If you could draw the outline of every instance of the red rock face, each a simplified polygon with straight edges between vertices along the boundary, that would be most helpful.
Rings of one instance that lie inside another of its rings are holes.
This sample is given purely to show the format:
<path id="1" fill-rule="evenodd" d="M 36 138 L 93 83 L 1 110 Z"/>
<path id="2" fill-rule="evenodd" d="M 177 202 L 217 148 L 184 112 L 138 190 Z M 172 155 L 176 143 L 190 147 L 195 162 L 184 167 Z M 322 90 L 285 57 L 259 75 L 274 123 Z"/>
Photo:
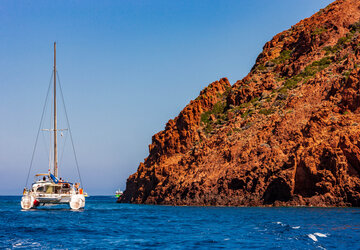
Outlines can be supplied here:
<path id="1" fill-rule="evenodd" d="M 167 122 L 165 130 L 153 136 L 152 143 L 149 147 L 150 154 L 140 166 L 136 172 L 128 178 L 126 190 L 118 202 L 182 205 L 267 206 L 294 206 L 298 205 L 317 206 L 360 206 L 360 21 L 360 0 L 339 0 L 307 19 L 301 21 L 290 29 L 277 35 L 269 42 L 265 44 L 263 52 L 259 55 L 251 72 L 243 79 L 231 86 L 226 78 L 212 83 L 200 93 L 199 97 L 186 106 L 175 119 Z"/>

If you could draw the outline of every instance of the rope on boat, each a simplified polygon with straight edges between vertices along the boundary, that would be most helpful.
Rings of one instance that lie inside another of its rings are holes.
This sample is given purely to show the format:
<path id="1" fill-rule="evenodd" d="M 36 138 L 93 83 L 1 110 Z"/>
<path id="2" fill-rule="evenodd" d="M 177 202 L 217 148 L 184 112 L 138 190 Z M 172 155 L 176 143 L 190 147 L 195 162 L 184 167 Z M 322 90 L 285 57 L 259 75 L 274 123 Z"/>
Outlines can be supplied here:
<path id="1" fill-rule="evenodd" d="M 63 106 L 65 114 L 68 127 L 69 131 L 69 133 L 73 150 L 75 161 L 77 169 L 78 175 L 79 175 L 80 183 L 81 188 L 83 188 L 83 185 L 81 176 L 79 166 L 75 149 L 73 139 L 70 125 L 68 117 L 65 103 L 63 95 L 62 86 L 60 80 L 60 78 L 58 72 L 56 72 L 60 90 Z"/>
<path id="2" fill-rule="evenodd" d="M 50 79 L 50 80 L 44 105 L 42 113 L 38 130 L 36 138 L 35 143 L 33 150 L 30 164 L 27 176 L 26 181 L 25 187 L 27 187 L 28 181 L 32 166 L 36 149 L 37 144 L 39 136 L 41 129 L 41 127 L 45 112 L 49 94 L 51 87 L 52 80 L 53 74 L 55 72 L 52 72 Z"/>

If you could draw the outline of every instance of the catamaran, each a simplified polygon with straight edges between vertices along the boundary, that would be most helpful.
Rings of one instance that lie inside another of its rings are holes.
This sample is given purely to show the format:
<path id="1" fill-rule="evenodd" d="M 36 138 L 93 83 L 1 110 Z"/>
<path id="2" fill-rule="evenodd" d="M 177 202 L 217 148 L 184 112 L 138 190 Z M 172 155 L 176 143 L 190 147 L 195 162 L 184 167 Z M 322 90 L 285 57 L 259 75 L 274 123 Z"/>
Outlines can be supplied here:
<path id="1" fill-rule="evenodd" d="M 24 189 L 21 204 L 22 209 L 27 210 L 46 205 L 68 204 L 72 210 L 77 210 L 85 207 L 85 198 L 86 194 L 81 186 L 81 179 L 79 169 L 78 170 L 80 179 L 80 183 L 72 183 L 64 180 L 58 176 L 58 145 L 57 140 L 58 132 L 63 130 L 57 128 L 57 119 L 56 82 L 57 78 L 56 63 L 56 41 L 54 44 L 54 58 L 53 81 L 53 128 L 47 130 L 53 133 L 53 157 L 49 158 L 49 168 L 48 173 L 35 175 L 35 181 L 29 190 L 26 186 Z M 71 131 L 69 125 L 70 137 L 72 141 Z M 75 153 L 75 159 L 78 168 L 76 154 Z M 35 144 L 35 149 L 36 147 L 37 141 Z M 50 150 L 50 156 L 52 151 Z M 29 172 L 31 168 L 31 162 Z M 33 160 L 34 154 L 32 158 Z"/>

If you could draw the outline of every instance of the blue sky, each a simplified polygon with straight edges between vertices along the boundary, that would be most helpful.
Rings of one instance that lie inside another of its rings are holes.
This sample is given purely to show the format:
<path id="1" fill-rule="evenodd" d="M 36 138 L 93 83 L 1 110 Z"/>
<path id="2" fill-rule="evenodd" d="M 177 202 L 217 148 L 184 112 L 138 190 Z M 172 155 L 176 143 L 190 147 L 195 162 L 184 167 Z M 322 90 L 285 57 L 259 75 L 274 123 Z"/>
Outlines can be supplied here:
<path id="1" fill-rule="evenodd" d="M 25 181 L 53 63 L 53 42 L 57 41 L 57 59 L 58 69 L 67 107 L 84 186 L 89 194 L 112 194 L 118 188 L 124 189 L 127 177 L 136 171 L 139 164 L 147 155 L 152 135 L 164 129 L 166 122 L 177 115 L 190 100 L 196 98 L 201 89 L 221 77 L 228 77 L 232 84 L 248 73 L 265 43 L 278 33 L 289 28 L 300 20 L 313 14 L 332 1 L 292 0 L 196 1 L 144 1 L 129 0 L 109 1 L 22 1 L 0 0 L 0 194 L 21 194 Z M 76 175 L 70 141 L 67 139 L 60 174 L 70 180 L 75 180 Z M 46 147 L 47 141 L 40 137 L 30 181 L 34 172 L 47 172 Z"/>

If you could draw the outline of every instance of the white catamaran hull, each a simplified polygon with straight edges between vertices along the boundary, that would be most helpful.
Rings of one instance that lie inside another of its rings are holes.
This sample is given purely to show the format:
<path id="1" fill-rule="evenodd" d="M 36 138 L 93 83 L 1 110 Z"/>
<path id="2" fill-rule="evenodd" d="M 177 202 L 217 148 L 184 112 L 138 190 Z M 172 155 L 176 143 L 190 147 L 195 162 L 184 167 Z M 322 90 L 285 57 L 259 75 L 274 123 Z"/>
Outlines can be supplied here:
<path id="1" fill-rule="evenodd" d="M 71 209 L 76 210 L 84 207 L 85 205 L 85 199 L 84 195 L 76 194 L 78 195 L 72 195 L 70 201 L 69 206 L 70 204 Z"/>
<path id="2" fill-rule="evenodd" d="M 33 196 L 29 195 L 24 195 L 22 198 L 21 203 L 21 207 L 26 210 L 31 209 L 34 205 L 35 200 Z"/>
<path id="3" fill-rule="evenodd" d="M 22 209 L 26 210 L 38 207 L 39 206 L 43 206 L 61 204 L 69 204 L 70 208 L 76 210 L 83 208 L 84 208 L 85 204 L 85 196 L 81 194 L 61 195 L 52 194 L 48 195 L 40 195 L 42 196 L 34 195 L 27 194 L 22 197 L 21 204 Z"/>

